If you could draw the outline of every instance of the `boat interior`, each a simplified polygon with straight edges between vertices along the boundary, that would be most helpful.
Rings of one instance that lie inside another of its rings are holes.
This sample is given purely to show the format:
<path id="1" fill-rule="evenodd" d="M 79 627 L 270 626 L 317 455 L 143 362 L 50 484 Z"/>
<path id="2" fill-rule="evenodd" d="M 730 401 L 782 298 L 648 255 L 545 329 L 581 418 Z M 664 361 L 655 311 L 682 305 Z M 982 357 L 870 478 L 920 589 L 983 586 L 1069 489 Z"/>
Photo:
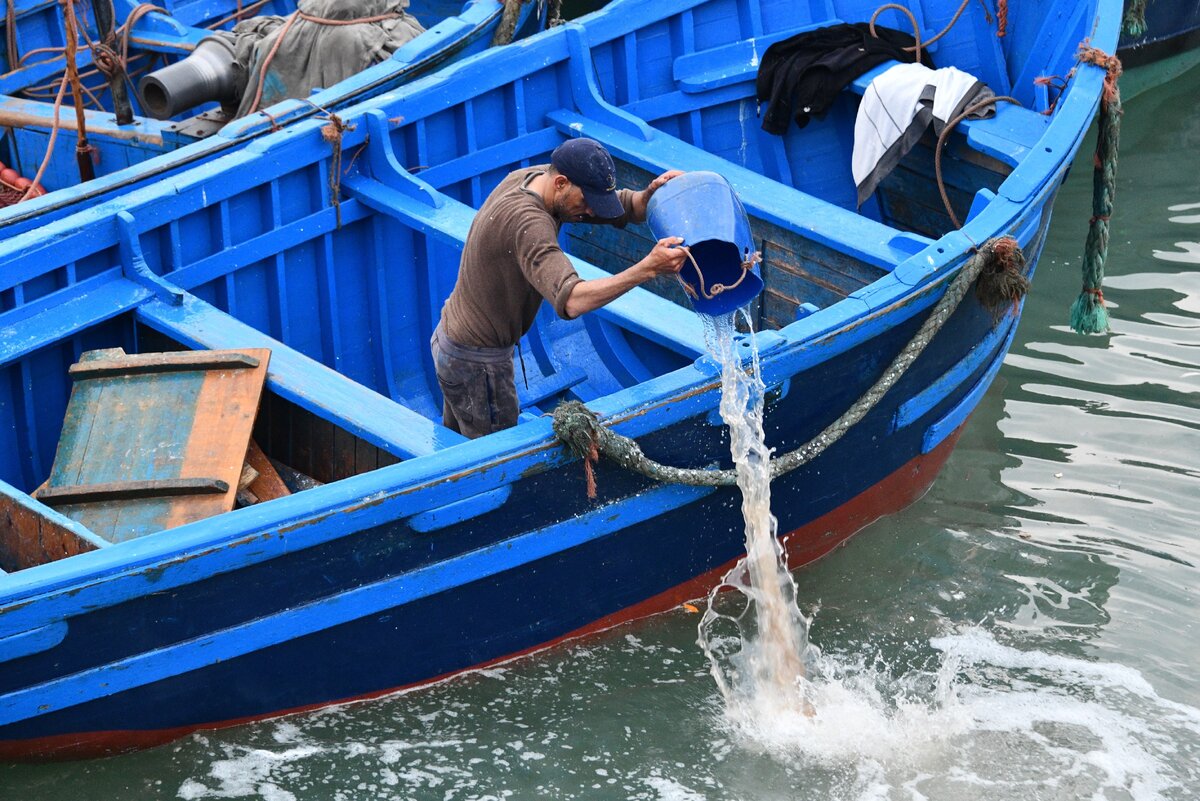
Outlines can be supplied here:
<path id="1" fill-rule="evenodd" d="M 142 76 L 190 56 L 205 37 L 259 15 L 287 15 L 296 10 L 296 0 L 164 0 L 155 7 L 129 0 L 110 0 L 116 37 L 115 51 L 126 68 L 125 92 L 134 117 L 129 124 L 117 124 L 112 90 L 92 51 L 105 39 L 98 31 L 94 4 L 88 0 L 73 0 L 69 6 L 43 0 L 10 0 L 8 16 L 0 15 L 0 125 L 4 130 L 0 142 L 0 170 L 12 170 L 0 177 L 0 209 L 20 201 L 46 161 L 38 185 L 44 193 L 78 186 L 83 180 L 76 153 L 79 128 L 71 86 L 65 86 L 55 126 L 55 102 L 66 71 L 66 9 L 73 11 L 72 23 L 78 33 L 75 62 L 80 80 L 83 123 L 95 178 L 106 176 L 216 134 L 231 118 L 230 109 L 206 100 L 159 120 L 146 109 L 137 87 Z M 415 0 L 407 10 L 429 31 L 460 12 L 464 4 L 455 0 Z M 457 35 L 447 24 L 428 39 L 447 40 Z"/>
<path id="2" fill-rule="evenodd" d="M 864 78 L 845 90 L 828 116 L 776 138 L 760 131 L 752 68 L 766 43 L 816 25 L 869 18 L 874 5 L 854 2 L 671 2 L 658 21 L 634 27 L 633 0 L 617 0 L 586 25 L 566 25 L 501 51 L 475 57 L 345 113 L 352 126 L 332 147 L 312 120 L 138 194 L 119 211 L 82 212 L 0 249 L 0 326 L 17 333 L 0 343 L 0 493 L 42 528 L 33 551 L 0 539 L 0 569 L 10 572 L 115 543 L 29 497 L 50 476 L 72 393 L 70 367 L 91 351 L 120 348 L 127 354 L 260 348 L 270 350 L 270 368 L 252 438 L 275 464 L 325 485 L 427 456 L 468 441 L 441 425 L 441 400 L 427 343 L 451 288 L 474 210 L 509 170 L 548 162 L 551 150 L 570 136 L 591 136 L 606 145 L 618 163 L 619 183 L 637 188 L 666 169 L 716 170 L 737 189 L 761 246 L 766 290 L 750 311 L 760 350 L 817 337 L 911 293 L 911 284 L 954 257 L 938 248 L 953 226 L 936 189 L 931 141 L 916 148 L 870 202 L 855 210 L 849 145 Z M 672 282 L 662 280 L 577 320 L 559 320 L 546 305 L 519 347 L 515 367 L 522 412 L 518 427 L 471 442 L 468 462 L 543 444 L 551 437 L 546 413 L 564 399 L 582 400 L 604 415 L 663 401 L 712 382 L 713 366 L 706 363 L 704 324 Z M 1046 134 L 1051 100 L 1030 81 L 1044 70 L 1069 70 L 1071 53 L 1046 53 L 1036 66 L 1025 62 L 1049 33 L 1041 22 L 1022 18 L 1000 42 L 975 2 L 976 23 L 959 23 L 934 51 L 934 61 L 972 69 L 1024 104 L 1004 108 L 992 119 L 964 123 L 954 132 L 942 167 L 951 202 L 968 225 L 989 205 L 1004 202 L 1005 181 Z M 565 225 L 559 240 L 585 279 L 621 270 L 649 251 L 652 239 L 645 224 L 624 227 Z M 817 355 L 793 348 L 790 375 Z M 1088 15 L 1070 16 L 1081 30 Z M 935 32 L 944 21 L 922 19 Z"/>

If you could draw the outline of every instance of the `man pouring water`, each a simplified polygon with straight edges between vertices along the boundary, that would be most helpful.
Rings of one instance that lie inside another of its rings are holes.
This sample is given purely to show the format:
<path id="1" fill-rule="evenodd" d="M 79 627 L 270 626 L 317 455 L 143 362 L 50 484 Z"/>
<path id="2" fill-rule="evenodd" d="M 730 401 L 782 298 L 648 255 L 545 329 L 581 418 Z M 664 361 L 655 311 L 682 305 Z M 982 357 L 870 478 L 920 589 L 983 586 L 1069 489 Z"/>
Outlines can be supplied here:
<path id="1" fill-rule="evenodd" d="M 443 397 L 443 424 L 471 439 L 515 425 L 519 412 L 513 368 L 513 349 L 532 325 L 543 298 L 562 319 L 573 319 L 608 303 L 655 276 L 678 274 L 686 256 L 680 237 L 663 236 L 643 259 L 615 275 L 583 281 L 557 242 L 559 229 L 565 221 L 615 225 L 645 221 L 648 201 L 659 188 L 682 172 L 674 170 L 663 173 L 641 191 L 617 190 L 615 166 L 609 153 L 597 141 L 577 137 L 562 144 L 552 152 L 551 163 L 517 170 L 505 177 L 478 210 L 467 236 L 454 289 L 444 305 L 430 344 Z"/>

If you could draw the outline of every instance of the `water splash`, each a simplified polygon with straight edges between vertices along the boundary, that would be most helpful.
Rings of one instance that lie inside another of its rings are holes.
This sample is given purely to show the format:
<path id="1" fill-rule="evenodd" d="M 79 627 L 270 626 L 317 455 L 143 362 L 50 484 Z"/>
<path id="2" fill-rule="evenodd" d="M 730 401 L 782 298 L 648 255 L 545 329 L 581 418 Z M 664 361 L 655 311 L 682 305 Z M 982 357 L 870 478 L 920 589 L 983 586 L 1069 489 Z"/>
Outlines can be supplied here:
<path id="1" fill-rule="evenodd" d="M 804 664 L 809 621 L 797 607 L 796 587 L 786 565 L 777 534 L 777 522 L 770 510 L 770 448 L 766 447 L 763 425 L 764 384 L 753 336 L 746 338 L 752 352 L 748 371 L 744 366 L 732 314 L 717 318 L 705 317 L 709 350 L 721 365 L 722 393 L 720 413 L 729 430 L 731 453 L 737 473 L 745 522 L 746 553 L 709 595 L 708 607 L 699 625 L 699 641 L 710 661 L 713 675 L 724 699 L 727 716 L 750 732 L 760 729 L 765 722 L 812 715 Z M 722 611 L 729 605 L 717 598 L 722 590 L 734 590 L 744 602 L 739 612 Z"/>

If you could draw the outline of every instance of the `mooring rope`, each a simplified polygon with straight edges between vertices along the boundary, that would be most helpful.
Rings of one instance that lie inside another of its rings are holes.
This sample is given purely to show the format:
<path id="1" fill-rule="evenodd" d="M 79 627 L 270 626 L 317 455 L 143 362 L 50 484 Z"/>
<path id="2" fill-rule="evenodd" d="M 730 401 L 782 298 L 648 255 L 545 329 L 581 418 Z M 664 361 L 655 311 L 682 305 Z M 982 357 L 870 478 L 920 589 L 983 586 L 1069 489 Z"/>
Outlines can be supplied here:
<path id="1" fill-rule="evenodd" d="M 331 192 L 331 200 L 335 209 L 336 227 L 339 231 L 342 226 L 342 218 L 340 206 L 340 189 L 342 170 L 343 134 L 356 128 L 356 124 L 347 124 L 335 113 L 322 109 L 326 115 L 327 122 L 321 129 L 322 138 L 331 145 L 332 151 L 328 181 Z"/>
<path id="2" fill-rule="evenodd" d="M 1138 38 L 1144 35 L 1147 30 L 1145 15 L 1147 0 L 1133 0 L 1129 4 L 1123 19 L 1123 26 L 1125 33 L 1134 38 Z"/>
<path id="3" fill-rule="evenodd" d="M 1102 287 L 1109 242 L 1109 225 L 1114 203 L 1117 161 L 1122 110 L 1118 81 L 1122 68 L 1118 58 L 1093 47 L 1085 40 L 1078 52 L 1079 61 L 1102 67 L 1106 72 L 1101 100 L 1097 142 L 1094 160 L 1093 187 L 1093 212 L 1090 220 L 1082 270 L 1083 284 L 1081 292 L 1071 307 L 1070 325 L 1078 333 L 1103 333 L 1109 330 L 1108 314 L 1105 308 Z"/>
<path id="4" fill-rule="evenodd" d="M 951 130 L 970 115 L 1000 101 L 1005 101 L 1020 106 L 1020 102 L 1010 96 L 998 96 L 994 95 L 970 105 L 945 125 L 938 137 L 935 147 L 935 176 L 938 189 L 948 215 L 955 228 L 961 228 L 962 224 L 953 210 L 944 181 L 942 169 L 942 153 Z"/>
<path id="5" fill-rule="evenodd" d="M 520 8 L 525 0 L 504 0 L 502 4 L 502 16 L 492 39 L 491 46 L 503 46 L 511 43 L 514 39 L 516 26 L 520 16 Z"/>
<path id="6" fill-rule="evenodd" d="M 15 0 L 7 0 L 6 19 L 6 43 L 8 72 L 12 72 L 19 68 L 21 60 L 16 37 L 16 21 Z"/>
<path id="7" fill-rule="evenodd" d="M 968 259 L 920 328 L 873 385 L 836 420 L 805 444 L 770 461 L 771 480 L 797 469 L 825 451 L 864 417 L 903 376 L 955 311 L 976 279 L 984 283 L 1023 271 L 1024 257 L 1016 240 L 1008 235 L 987 241 Z M 732 486 L 736 484 L 736 470 L 683 468 L 666 465 L 648 458 L 635 440 L 615 433 L 601 422 L 595 414 L 580 401 L 566 401 L 558 405 L 553 414 L 553 430 L 564 446 L 584 463 L 589 498 L 596 497 L 594 466 L 601 454 L 619 466 L 660 482 L 696 486 Z M 977 287 L 976 294 L 982 299 L 999 297 L 1007 304 L 1014 283 L 1006 279 L 1007 289 Z"/>

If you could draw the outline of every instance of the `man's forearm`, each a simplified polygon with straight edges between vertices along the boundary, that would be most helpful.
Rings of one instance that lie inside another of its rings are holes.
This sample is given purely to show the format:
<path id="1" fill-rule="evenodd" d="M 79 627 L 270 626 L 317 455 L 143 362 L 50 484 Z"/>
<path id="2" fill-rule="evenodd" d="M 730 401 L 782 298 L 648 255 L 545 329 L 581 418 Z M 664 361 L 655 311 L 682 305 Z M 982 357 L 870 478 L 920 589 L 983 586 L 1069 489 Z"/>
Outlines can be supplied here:
<path id="1" fill-rule="evenodd" d="M 617 274 L 603 278 L 581 281 L 573 287 L 565 305 L 565 311 L 573 319 L 603 306 L 644 282 L 654 275 L 643 270 L 640 263 Z"/>

